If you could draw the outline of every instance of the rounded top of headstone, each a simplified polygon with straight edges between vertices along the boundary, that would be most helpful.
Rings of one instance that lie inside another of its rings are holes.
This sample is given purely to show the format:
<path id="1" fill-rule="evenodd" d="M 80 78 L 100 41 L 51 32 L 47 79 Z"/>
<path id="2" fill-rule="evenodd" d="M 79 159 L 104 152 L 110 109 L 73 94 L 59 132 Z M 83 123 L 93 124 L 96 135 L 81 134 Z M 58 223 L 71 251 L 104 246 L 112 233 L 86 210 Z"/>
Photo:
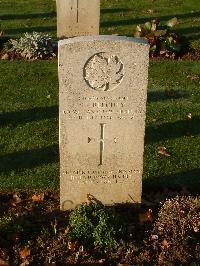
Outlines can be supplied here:
<path id="1" fill-rule="evenodd" d="M 62 40 L 59 41 L 59 46 L 75 43 L 81 42 L 96 41 L 124 41 L 138 44 L 145 45 L 149 46 L 148 42 L 144 39 L 140 38 L 136 38 L 123 36 L 109 35 L 99 35 L 97 36 L 87 36 L 75 37 Z"/>

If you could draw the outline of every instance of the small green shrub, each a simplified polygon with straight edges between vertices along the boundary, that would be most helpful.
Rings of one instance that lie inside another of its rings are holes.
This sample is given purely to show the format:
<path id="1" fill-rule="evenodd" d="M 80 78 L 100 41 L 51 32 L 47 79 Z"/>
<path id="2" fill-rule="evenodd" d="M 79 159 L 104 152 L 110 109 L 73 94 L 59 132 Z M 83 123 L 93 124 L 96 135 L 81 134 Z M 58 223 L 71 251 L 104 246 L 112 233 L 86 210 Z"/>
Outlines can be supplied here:
<path id="1" fill-rule="evenodd" d="M 182 38 L 175 33 L 171 31 L 171 28 L 175 26 L 177 23 L 177 18 L 173 18 L 170 20 L 165 24 L 161 26 L 161 24 L 157 21 L 159 20 L 153 20 L 142 25 L 137 25 L 136 30 L 134 34 L 135 37 L 139 38 L 141 37 L 147 39 L 150 45 L 150 56 L 156 56 L 156 55 L 168 57 L 172 57 L 179 54 L 181 51 L 184 45 L 183 44 L 183 38 Z"/>
<path id="2" fill-rule="evenodd" d="M 47 57 L 54 57 L 56 56 L 57 46 L 57 42 L 53 39 L 51 35 L 37 32 L 32 32 L 34 33 L 25 33 L 24 36 L 19 39 L 16 40 L 12 39 L 10 41 L 11 47 L 10 51 L 16 54 L 21 57 L 29 59 L 43 59 Z"/>
<path id="3" fill-rule="evenodd" d="M 73 211 L 71 212 L 69 222 L 71 229 L 69 234 L 71 238 L 75 239 L 79 239 L 83 241 L 94 245 L 100 247 L 115 247 L 117 244 L 117 240 L 124 235 L 125 231 L 125 227 L 124 226 L 121 218 L 112 209 L 108 209 L 103 206 L 99 204 L 95 204 L 83 204 L 78 207 Z"/>

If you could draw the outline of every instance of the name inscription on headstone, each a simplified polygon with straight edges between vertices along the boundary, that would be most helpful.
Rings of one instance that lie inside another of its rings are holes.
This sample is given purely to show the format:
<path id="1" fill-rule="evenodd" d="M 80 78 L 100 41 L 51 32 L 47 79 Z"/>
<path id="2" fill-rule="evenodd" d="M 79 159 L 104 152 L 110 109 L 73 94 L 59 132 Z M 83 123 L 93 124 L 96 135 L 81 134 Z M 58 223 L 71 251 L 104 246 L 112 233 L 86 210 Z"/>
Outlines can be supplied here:
<path id="1" fill-rule="evenodd" d="M 105 120 L 120 119 L 118 120 L 129 119 L 133 120 L 137 113 L 135 112 L 139 112 L 139 107 L 135 105 L 136 106 L 132 106 L 129 101 L 129 97 L 127 96 L 122 96 L 118 98 L 112 97 L 108 97 L 104 96 L 106 97 L 97 97 L 85 98 L 87 97 L 77 98 L 78 103 L 77 104 L 78 108 L 74 109 L 69 109 L 63 110 L 63 114 L 64 114 L 68 115 L 66 119 L 73 119 L 78 120 L 82 119 L 91 120 L 100 119 Z M 82 111 L 83 105 L 86 110 Z M 134 102 L 137 103 L 138 101 Z"/>

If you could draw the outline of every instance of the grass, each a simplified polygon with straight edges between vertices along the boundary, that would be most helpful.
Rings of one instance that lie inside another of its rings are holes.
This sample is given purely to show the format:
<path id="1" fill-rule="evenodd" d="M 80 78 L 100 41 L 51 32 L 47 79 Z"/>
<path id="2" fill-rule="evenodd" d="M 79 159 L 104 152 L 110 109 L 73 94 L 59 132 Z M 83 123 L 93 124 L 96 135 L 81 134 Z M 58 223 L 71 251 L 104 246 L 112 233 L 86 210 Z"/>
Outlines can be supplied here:
<path id="1" fill-rule="evenodd" d="M 0 61 L 0 93 L 1 97 L 0 110 L 0 157 L 0 190 L 15 189 L 58 189 L 59 183 L 58 128 L 58 94 L 57 61 L 37 61 L 31 62 L 23 61 L 4 62 Z M 200 122 L 199 124 L 200 96 L 199 90 L 200 82 L 200 62 L 178 61 L 155 61 L 150 64 L 146 128 L 143 183 L 144 190 L 153 189 L 169 188 L 178 189 L 184 186 L 193 191 L 200 190 L 199 171 Z M 157 146 L 165 146 L 170 153 L 171 157 L 157 156 Z M 166 97 L 165 89 L 174 89 L 177 97 L 173 98 Z M 189 112 L 193 115 L 191 120 L 186 117 Z"/>
<path id="2" fill-rule="evenodd" d="M 194 39 L 199 39 L 200 35 L 200 0 L 178 0 L 174 1 L 168 0 L 142 0 L 138 1 L 130 0 L 101 0 L 101 34 L 115 34 L 128 35 L 132 36 L 133 33 L 137 24 L 150 20 L 154 18 L 158 18 L 165 21 L 175 16 L 179 19 L 179 24 L 176 28 L 178 32 Z M 55 35 L 56 33 L 56 1 L 48 0 L 43 1 L 41 0 L 2 0 L 0 4 L 0 25 L 5 30 L 5 34 L 10 35 L 19 36 L 23 33 L 28 31 L 30 32 L 34 31 L 49 32 Z"/>
<path id="3" fill-rule="evenodd" d="M 57 61 L 37 61 L 33 62 L 23 61 L 4 62 L 0 60 L 0 157 L 0 190 L 23 189 L 57 189 L 59 185 L 58 127 L 58 94 Z M 148 96 L 146 128 L 143 183 L 144 190 L 167 187 L 176 189 L 184 186 L 195 192 L 200 189 L 199 172 L 199 164 L 200 128 L 199 124 L 200 96 L 199 90 L 200 82 L 200 62 L 162 61 L 153 61 L 150 66 Z M 132 35 L 137 24 L 159 17 L 163 22 L 177 15 L 179 23 L 176 27 L 177 31 L 195 40 L 200 38 L 200 0 L 178 0 L 174 1 L 168 0 L 143 0 L 139 1 L 129 0 L 101 0 L 101 34 L 111 34 Z M 56 2 L 48 0 L 0 0 L 0 25 L 4 30 L 6 35 L 13 36 L 20 36 L 23 32 L 40 31 L 56 34 Z M 170 157 L 158 156 L 157 150 L 158 146 L 164 146 L 171 155 Z M 174 89 L 177 97 L 173 98 L 166 97 L 165 89 Z M 192 113 L 192 119 L 187 118 L 188 113 Z"/>
<path id="4" fill-rule="evenodd" d="M 1 98 L 0 126 L 1 124 L 0 143 L 1 143 L 0 184 L 0 188 L 52 188 L 58 185 L 58 92 L 57 69 L 57 62 L 49 61 L 25 62 L 14 61 L 16 62 L 1 62 L 0 66 L 1 72 L 0 90 Z"/>

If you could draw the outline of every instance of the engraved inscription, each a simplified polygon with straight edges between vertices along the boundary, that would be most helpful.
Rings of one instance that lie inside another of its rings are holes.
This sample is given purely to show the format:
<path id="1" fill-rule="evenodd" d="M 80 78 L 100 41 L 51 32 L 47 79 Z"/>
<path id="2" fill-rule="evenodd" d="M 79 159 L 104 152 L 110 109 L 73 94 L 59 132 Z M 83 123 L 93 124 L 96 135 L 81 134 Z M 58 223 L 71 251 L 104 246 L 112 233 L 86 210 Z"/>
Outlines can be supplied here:
<path id="1" fill-rule="evenodd" d="M 137 99 L 130 100 L 127 96 L 117 96 L 119 97 L 111 96 L 107 96 L 97 97 L 94 96 L 90 97 L 77 97 L 77 105 L 69 109 L 63 110 L 63 114 L 67 114 L 67 119 L 82 120 L 95 120 L 99 119 L 104 121 L 107 120 L 107 121 L 116 119 L 119 120 L 132 120 L 137 118 L 141 113 L 140 106 L 140 102 L 137 102 Z"/>
<path id="2" fill-rule="evenodd" d="M 80 184 L 83 183 L 83 184 L 87 183 L 102 184 L 110 184 L 123 183 L 130 180 L 134 181 L 134 179 L 140 172 L 139 170 L 133 169 L 119 169 L 118 171 L 110 170 L 111 171 L 103 170 L 80 170 L 66 171 L 64 174 L 68 175 L 70 183 L 71 182 L 76 182 Z"/>
<path id="3" fill-rule="evenodd" d="M 87 61 L 83 69 L 83 72 L 84 78 L 89 87 L 90 87 L 95 90 L 100 91 L 111 91 L 117 88 L 117 87 L 121 82 L 123 80 L 124 74 L 124 66 L 120 59 L 115 55 L 111 55 L 107 53 L 102 52 L 94 55 Z"/>

